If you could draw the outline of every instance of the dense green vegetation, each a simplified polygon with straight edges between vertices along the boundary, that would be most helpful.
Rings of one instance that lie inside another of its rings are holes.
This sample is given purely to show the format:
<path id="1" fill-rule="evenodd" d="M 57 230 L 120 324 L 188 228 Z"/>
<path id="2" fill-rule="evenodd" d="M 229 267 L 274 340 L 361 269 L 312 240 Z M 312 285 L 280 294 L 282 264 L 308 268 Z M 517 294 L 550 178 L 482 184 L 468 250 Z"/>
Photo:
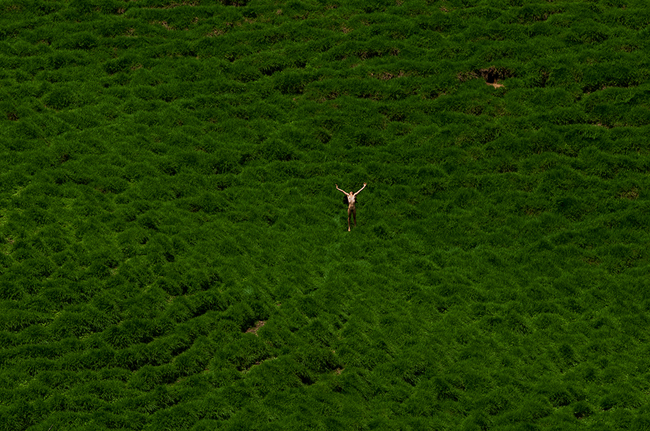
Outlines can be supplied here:
<path id="1" fill-rule="evenodd" d="M 308 430 L 650 430 L 649 174 L 650 168 L 650 11 L 645 0 L 562 1 L 522 0 L 305 0 L 184 0 L 0 0 L 0 430 Z M 333 185 L 356 191 L 365 181 L 369 185 L 359 196 L 359 226 L 347 232 L 346 209 Z"/>

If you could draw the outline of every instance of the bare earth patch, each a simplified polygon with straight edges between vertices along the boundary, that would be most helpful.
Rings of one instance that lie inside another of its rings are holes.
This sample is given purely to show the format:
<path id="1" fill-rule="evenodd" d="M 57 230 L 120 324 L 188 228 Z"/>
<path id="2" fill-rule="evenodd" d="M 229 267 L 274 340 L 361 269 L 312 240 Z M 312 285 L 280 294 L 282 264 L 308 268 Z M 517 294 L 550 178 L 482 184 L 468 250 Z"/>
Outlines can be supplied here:
<path id="1" fill-rule="evenodd" d="M 185 2 L 177 3 L 172 3 L 167 5 L 161 6 L 154 6 L 148 7 L 151 9 L 171 9 L 183 6 L 188 6 L 193 7 L 198 5 L 198 2 L 194 2 L 184 1 Z"/>
<path id="2" fill-rule="evenodd" d="M 387 72 L 370 73 L 370 76 L 381 80 L 389 80 L 395 78 L 400 78 L 406 76 L 406 75 L 403 70 L 400 70 L 398 74 L 394 74 Z"/>
<path id="3" fill-rule="evenodd" d="M 208 37 L 212 37 L 219 36 L 225 34 L 225 31 L 220 29 L 214 29 L 214 30 L 206 35 Z"/>
<path id="4" fill-rule="evenodd" d="M 260 328 L 265 325 L 266 321 L 259 320 L 255 326 L 250 328 L 245 331 L 247 333 L 252 333 L 256 335 L 257 336 L 258 335 L 257 333 Z"/>
<path id="5" fill-rule="evenodd" d="M 498 81 L 507 78 L 513 77 L 514 73 L 508 69 L 492 66 L 487 68 L 464 72 L 462 72 L 457 75 L 457 79 L 462 82 L 465 82 L 471 79 L 481 78 L 485 79 L 486 84 L 493 86 L 495 88 L 499 88 L 504 86 L 503 84 L 499 84 Z"/>
<path id="6" fill-rule="evenodd" d="M 639 193 L 638 188 L 634 187 L 629 190 L 620 192 L 617 197 L 623 199 L 627 199 L 634 200 L 638 198 L 639 197 Z"/>
<path id="7" fill-rule="evenodd" d="M 158 24 L 159 24 L 163 26 L 166 30 L 174 30 L 174 28 L 168 25 L 169 24 L 165 21 L 154 21 L 150 23 L 155 25 Z"/>

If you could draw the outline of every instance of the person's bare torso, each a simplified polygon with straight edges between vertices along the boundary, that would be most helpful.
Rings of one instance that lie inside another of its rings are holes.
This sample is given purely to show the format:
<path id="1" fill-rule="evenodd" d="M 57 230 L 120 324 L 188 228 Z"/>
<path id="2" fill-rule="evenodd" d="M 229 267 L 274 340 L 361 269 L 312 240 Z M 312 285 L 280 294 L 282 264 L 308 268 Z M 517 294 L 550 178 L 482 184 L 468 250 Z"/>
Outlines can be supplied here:
<path id="1" fill-rule="evenodd" d="M 355 198 L 354 194 L 347 194 L 348 204 L 350 208 L 354 208 L 355 206 Z"/>

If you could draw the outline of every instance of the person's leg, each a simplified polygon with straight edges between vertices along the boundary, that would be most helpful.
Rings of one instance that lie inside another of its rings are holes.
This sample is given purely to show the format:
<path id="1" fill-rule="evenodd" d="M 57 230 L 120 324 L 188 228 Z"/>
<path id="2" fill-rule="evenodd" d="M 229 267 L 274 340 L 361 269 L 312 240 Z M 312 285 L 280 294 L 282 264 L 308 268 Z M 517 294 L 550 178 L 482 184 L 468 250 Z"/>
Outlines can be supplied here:
<path id="1" fill-rule="evenodd" d="M 348 216 L 347 220 L 348 224 L 348 231 L 350 231 L 350 216 L 351 210 L 349 206 L 348 209 Z"/>

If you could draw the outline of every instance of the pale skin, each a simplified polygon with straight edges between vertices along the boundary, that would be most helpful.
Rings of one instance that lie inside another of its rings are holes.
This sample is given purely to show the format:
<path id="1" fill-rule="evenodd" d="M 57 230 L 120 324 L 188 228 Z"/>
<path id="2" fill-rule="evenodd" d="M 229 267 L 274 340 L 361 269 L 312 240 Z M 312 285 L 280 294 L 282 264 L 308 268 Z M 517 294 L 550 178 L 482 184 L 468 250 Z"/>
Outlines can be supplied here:
<path id="1" fill-rule="evenodd" d="M 351 213 L 353 216 L 355 228 L 357 226 L 356 215 L 356 208 L 355 203 L 356 201 L 355 196 L 359 193 L 366 187 L 367 183 L 364 183 L 363 187 L 355 193 L 351 192 L 346 192 L 339 188 L 337 184 L 335 184 L 336 189 L 346 195 L 348 200 L 348 231 L 350 231 L 350 219 Z"/>

